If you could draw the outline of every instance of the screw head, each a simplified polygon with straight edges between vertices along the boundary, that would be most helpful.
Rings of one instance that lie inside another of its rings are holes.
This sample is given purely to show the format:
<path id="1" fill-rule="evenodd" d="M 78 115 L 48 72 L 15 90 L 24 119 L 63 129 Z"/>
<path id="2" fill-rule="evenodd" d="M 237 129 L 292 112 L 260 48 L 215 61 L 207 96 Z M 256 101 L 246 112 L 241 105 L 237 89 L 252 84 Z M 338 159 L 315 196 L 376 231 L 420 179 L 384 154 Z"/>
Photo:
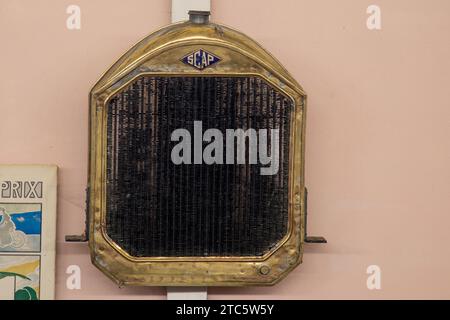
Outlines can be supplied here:
<path id="1" fill-rule="evenodd" d="M 260 274 L 265 275 L 269 274 L 270 272 L 270 267 L 266 265 L 262 265 L 259 269 Z"/>

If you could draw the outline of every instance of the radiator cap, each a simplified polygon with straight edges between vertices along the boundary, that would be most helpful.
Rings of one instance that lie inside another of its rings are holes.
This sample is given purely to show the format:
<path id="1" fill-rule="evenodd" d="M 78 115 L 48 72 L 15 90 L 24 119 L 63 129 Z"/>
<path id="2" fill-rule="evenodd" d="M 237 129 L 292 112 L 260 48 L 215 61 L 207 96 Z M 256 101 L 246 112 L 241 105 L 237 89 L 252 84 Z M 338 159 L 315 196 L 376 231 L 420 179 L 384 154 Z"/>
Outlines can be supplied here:
<path id="1" fill-rule="evenodd" d="M 188 12 L 189 16 L 189 20 L 191 23 L 198 24 L 205 24 L 209 23 L 209 21 L 210 11 L 203 11 L 191 10 Z"/>

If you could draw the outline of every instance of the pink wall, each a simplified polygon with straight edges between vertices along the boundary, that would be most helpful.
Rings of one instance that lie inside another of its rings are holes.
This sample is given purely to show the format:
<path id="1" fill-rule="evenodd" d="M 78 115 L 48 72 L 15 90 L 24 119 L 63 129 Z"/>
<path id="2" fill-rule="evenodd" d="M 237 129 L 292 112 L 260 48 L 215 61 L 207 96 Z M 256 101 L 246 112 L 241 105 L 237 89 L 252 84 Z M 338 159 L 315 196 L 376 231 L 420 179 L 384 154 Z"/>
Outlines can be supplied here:
<path id="1" fill-rule="evenodd" d="M 209 298 L 290 299 L 333 298 L 450 298 L 450 104 L 450 18 L 450 2 L 446 0 L 340 0 L 283 0 L 273 1 L 251 0 L 212 0 L 212 20 L 237 28 L 257 40 L 277 57 L 303 86 L 309 96 L 306 181 L 310 192 L 310 233 L 327 236 L 328 245 L 306 245 L 303 264 L 275 287 L 257 288 L 209 288 Z M 95 298 L 100 299 L 136 298 L 141 299 L 162 299 L 165 294 L 164 288 L 119 288 L 91 265 L 86 244 L 64 244 L 64 235 L 78 233 L 83 229 L 87 158 L 88 91 L 99 77 L 120 55 L 148 33 L 168 23 L 170 18 L 170 1 L 52 0 L 28 1 L 0 0 L 0 120 L 0 163 L 54 163 L 60 166 L 58 208 L 57 297 L 61 299 Z M 366 8 L 371 4 L 380 5 L 382 12 L 382 30 L 371 31 L 366 28 Z M 82 290 L 66 290 L 66 268 L 72 264 L 80 265 L 82 272 Z M 66 9 L 71 3 L 81 6 L 82 30 L 71 31 L 66 28 Z M 379 265 L 382 272 L 382 290 L 368 290 L 366 268 L 370 265 Z"/>

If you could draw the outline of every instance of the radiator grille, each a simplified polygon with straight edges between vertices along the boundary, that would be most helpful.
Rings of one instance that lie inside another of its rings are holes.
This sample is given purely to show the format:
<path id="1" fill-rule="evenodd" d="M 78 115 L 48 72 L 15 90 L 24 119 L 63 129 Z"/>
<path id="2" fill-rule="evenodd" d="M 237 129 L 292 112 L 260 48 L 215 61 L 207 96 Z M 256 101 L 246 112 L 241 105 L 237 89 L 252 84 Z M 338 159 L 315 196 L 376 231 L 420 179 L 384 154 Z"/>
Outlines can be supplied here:
<path id="1" fill-rule="evenodd" d="M 166 256 L 261 256 L 286 235 L 288 222 L 288 185 L 290 118 L 293 106 L 291 101 L 258 77 L 161 77 L 145 76 L 138 79 L 110 99 L 107 108 L 107 159 L 106 230 L 109 237 L 132 256 L 143 257 Z M 195 164 L 172 164 L 171 151 L 176 142 L 171 141 L 170 135 L 176 128 L 185 128 L 194 136 L 193 129 L 194 121 L 202 121 L 203 129 L 216 128 L 223 132 L 227 129 L 280 129 L 278 174 L 261 176 L 259 164 Z"/>

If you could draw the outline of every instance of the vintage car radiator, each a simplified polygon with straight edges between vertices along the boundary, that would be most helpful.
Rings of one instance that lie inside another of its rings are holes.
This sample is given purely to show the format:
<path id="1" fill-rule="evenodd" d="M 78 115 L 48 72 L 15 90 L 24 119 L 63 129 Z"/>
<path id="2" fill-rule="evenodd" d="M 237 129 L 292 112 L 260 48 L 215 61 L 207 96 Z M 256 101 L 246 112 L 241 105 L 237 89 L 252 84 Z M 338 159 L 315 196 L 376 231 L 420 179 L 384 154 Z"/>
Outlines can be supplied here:
<path id="1" fill-rule="evenodd" d="M 121 285 L 255 285 L 274 284 L 301 262 L 303 242 L 324 242 L 322 237 L 306 237 L 306 191 L 304 185 L 304 145 L 306 96 L 301 87 L 272 56 L 254 41 L 237 31 L 208 21 L 209 12 L 190 12 L 190 21 L 171 25 L 157 31 L 138 43 L 115 63 L 93 87 L 90 97 L 90 149 L 87 234 L 93 263 L 103 272 Z M 69 236 L 67 240 L 84 240 Z"/>

